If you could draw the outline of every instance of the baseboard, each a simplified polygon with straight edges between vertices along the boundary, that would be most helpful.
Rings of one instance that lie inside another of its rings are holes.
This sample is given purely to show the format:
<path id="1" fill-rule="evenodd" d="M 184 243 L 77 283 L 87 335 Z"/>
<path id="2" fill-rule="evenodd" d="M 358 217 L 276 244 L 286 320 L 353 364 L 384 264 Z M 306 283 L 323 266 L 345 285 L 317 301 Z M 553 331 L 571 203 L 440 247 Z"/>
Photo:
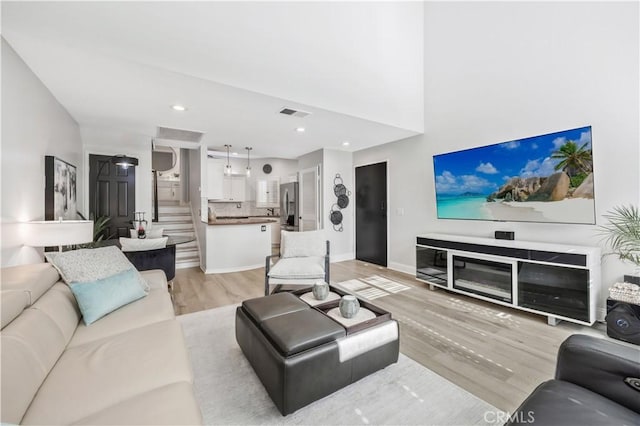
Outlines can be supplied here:
<path id="1" fill-rule="evenodd" d="M 597 307 L 596 310 L 596 321 L 599 322 L 604 322 L 607 312 L 606 308 Z"/>
<path id="2" fill-rule="evenodd" d="M 415 267 L 408 265 L 403 264 L 396 262 L 389 262 L 387 268 L 395 271 L 404 273 L 410 275 L 414 277 L 416 272 Z"/>
<path id="3" fill-rule="evenodd" d="M 259 263 L 261 264 L 249 265 L 240 267 L 222 268 L 217 268 L 207 269 L 203 272 L 206 274 L 215 274 L 235 272 L 239 272 L 248 270 L 257 269 L 265 266 L 264 263 Z"/>
<path id="4" fill-rule="evenodd" d="M 336 255 L 330 255 L 330 259 L 331 263 L 344 261 L 351 260 L 355 259 L 355 253 L 351 252 L 352 253 L 347 253 Z"/>

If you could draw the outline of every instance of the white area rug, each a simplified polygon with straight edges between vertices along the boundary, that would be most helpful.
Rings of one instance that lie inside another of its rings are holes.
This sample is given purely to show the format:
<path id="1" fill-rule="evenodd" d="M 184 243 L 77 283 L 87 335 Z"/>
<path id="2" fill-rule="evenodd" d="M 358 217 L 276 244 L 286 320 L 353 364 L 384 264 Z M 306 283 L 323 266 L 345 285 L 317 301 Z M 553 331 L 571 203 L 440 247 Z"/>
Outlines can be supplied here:
<path id="1" fill-rule="evenodd" d="M 310 425 L 367 424 L 475 425 L 486 424 L 484 420 L 485 413 L 489 412 L 487 419 L 494 419 L 495 408 L 401 354 L 398 362 L 302 409 L 285 417 L 279 413 L 235 341 L 235 305 L 185 315 L 177 317 L 183 328 L 194 371 L 196 395 L 206 424 L 306 424 Z"/>
<path id="2" fill-rule="evenodd" d="M 396 293 L 410 289 L 410 287 L 391 280 L 385 277 L 376 275 L 366 278 L 362 278 L 361 280 L 373 286 L 378 287 L 390 293 Z"/>
<path id="3" fill-rule="evenodd" d="M 396 282 L 384 277 L 374 275 L 370 277 L 350 280 L 337 283 L 336 286 L 348 292 L 368 300 L 371 300 L 409 289 L 410 287 Z"/>

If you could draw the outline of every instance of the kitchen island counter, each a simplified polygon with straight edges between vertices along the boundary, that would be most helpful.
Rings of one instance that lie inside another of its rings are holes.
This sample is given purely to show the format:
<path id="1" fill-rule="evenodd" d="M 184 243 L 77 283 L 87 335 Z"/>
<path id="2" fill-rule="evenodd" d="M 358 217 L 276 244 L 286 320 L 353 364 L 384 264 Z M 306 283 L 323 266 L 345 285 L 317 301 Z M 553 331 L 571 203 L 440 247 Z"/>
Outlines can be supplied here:
<path id="1" fill-rule="evenodd" d="M 271 254 L 271 242 L 272 238 L 271 227 L 278 219 L 274 217 L 269 220 L 262 218 L 219 218 L 214 221 L 209 221 L 206 231 L 206 252 L 205 257 L 206 261 L 205 274 L 236 272 L 264 267 L 265 257 Z"/>
<path id="2" fill-rule="evenodd" d="M 208 221 L 208 225 L 232 225 L 255 224 L 260 224 L 271 223 L 279 221 L 279 218 L 275 217 L 220 217 L 216 219 Z"/>

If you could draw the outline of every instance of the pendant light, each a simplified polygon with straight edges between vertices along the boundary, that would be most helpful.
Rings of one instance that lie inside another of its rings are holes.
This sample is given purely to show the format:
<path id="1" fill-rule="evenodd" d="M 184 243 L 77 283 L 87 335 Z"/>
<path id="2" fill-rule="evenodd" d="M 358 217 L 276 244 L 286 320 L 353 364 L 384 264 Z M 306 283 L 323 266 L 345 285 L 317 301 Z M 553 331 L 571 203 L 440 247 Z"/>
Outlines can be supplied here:
<path id="1" fill-rule="evenodd" d="M 129 157 L 125 155 L 116 155 L 111 158 L 111 162 L 126 169 L 129 167 L 134 167 L 138 165 L 138 160 L 137 158 Z"/>
<path id="2" fill-rule="evenodd" d="M 224 145 L 227 151 L 227 164 L 225 167 L 224 175 L 231 176 L 231 168 L 229 155 L 230 149 L 232 145 L 226 144 Z"/>
<path id="3" fill-rule="evenodd" d="M 245 147 L 245 148 L 247 151 L 247 159 L 246 176 L 249 177 L 250 177 L 251 173 L 250 158 L 250 152 L 252 149 L 252 147 Z"/>

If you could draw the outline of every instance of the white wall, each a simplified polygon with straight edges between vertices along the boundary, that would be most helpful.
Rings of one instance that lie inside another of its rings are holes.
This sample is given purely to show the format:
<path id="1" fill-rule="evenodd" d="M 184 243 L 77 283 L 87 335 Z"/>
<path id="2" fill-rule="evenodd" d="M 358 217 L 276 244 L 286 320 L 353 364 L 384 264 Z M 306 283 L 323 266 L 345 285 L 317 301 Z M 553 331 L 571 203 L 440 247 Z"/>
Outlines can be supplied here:
<path id="1" fill-rule="evenodd" d="M 323 158 L 323 150 L 318 150 L 311 152 L 301 156 L 298 159 L 298 170 L 302 170 L 314 167 L 322 164 Z"/>
<path id="2" fill-rule="evenodd" d="M 337 261 L 353 259 L 355 255 L 354 235 L 355 229 L 354 209 L 355 195 L 353 177 L 353 162 L 352 153 L 343 151 L 336 150 L 324 149 L 323 152 L 322 183 L 324 196 L 320 214 L 323 218 L 324 228 L 331 245 L 331 257 L 332 261 Z M 343 217 L 343 231 L 341 232 L 335 230 L 330 220 L 329 213 L 337 200 L 334 189 L 336 174 L 340 174 L 342 182 L 351 193 L 349 200 L 349 204 L 346 208 L 341 210 Z"/>
<path id="3" fill-rule="evenodd" d="M 355 225 L 353 204 L 355 193 L 353 186 L 353 158 L 352 153 L 340 150 L 325 149 L 312 152 L 298 158 L 298 170 L 300 171 L 321 165 L 321 204 L 319 210 L 321 228 L 325 230 L 327 238 L 331 244 L 331 261 L 340 261 L 354 258 L 354 229 Z M 343 179 L 343 183 L 352 193 L 349 206 L 343 210 L 343 232 L 335 231 L 329 217 L 329 213 L 333 205 L 337 200 L 334 191 L 334 179 L 338 172 Z"/>
<path id="4" fill-rule="evenodd" d="M 414 243 L 416 235 L 429 231 L 490 237 L 496 229 L 515 230 L 517 239 L 602 246 L 596 226 L 523 223 L 504 223 L 438 220 L 436 216 L 432 155 L 592 124 L 597 224 L 605 223 L 602 214 L 618 204 L 638 204 L 640 200 L 639 151 L 639 28 L 637 3 L 549 2 L 498 2 L 492 3 L 426 2 L 425 10 L 425 135 L 354 153 L 354 164 L 389 159 L 391 225 L 390 264 L 411 269 L 415 267 Z M 606 288 L 634 269 L 612 257 L 603 258 L 603 290 L 600 306 L 606 297 Z M 405 217 L 396 216 L 396 207 L 405 207 Z"/>
<path id="5" fill-rule="evenodd" d="M 79 209 L 83 202 L 84 190 L 81 135 L 77 124 L 51 93 L 21 59 L 6 41 L 2 37 L 2 130 L 1 153 L 1 214 L 2 230 L 0 262 L 2 266 L 42 262 L 42 250 L 23 246 L 16 221 L 44 220 L 44 188 L 45 184 L 44 169 L 44 155 L 53 155 L 77 167 L 77 198 Z"/>
<path id="6" fill-rule="evenodd" d="M 427 151 L 427 144 L 422 135 L 361 151 L 355 152 L 353 158 L 354 167 L 383 162 L 387 162 L 388 232 L 388 268 L 415 274 L 415 240 L 417 235 L 425 232 L 429 229 L 426 222 L 431 210 L 427 200 L 427 193 L 433 190 L 433 183 L 427 175 L 428 162 L 432 160 Z"/>
<path id="7" fill-rule="evenodd" d="M 256 182 L 259 180 L 267 180 L 278 179 L 282 184 L 296 179 L 298 162 L 295 160 L 272 158 L 261 158 L 251 161 L 251 176 L 247 180 L 247 200 L 255 201 L 256 197 Z M 262 169 L 265 164 L 269 164 L 273 167 L 271 173 L 265 174 Z M 246 160 L 244 164 L 246 168 Z"/>
<path id="8" fill-rule="evenodd" d="M 295 181 L 298 168 L 298 161 L 294 160 L 275 158 L 251 158 L 251 176 L 247 178 L 246 193 L 246 201 L 255 201 L 256 197 L 256 183 L 258 180 L 279 179 L 281 183 L 289 182 L 293 178 Z M 245 155 L 231 158 L 230 162 L 233 174 L 245 174 L 247 165 L 246 151 Z M 265 174 L 262 169 L 265 164 L 270 164 L 272 167 L 272 172 L 269 174 Z M 223 160 L 226 162 L 226 156 Z"/>
<path id="9" fill-rule="evenodd" d="M 206 232 L 207 224 L 201 221 L 201 209 L 203 205 L 201 197 L 201 188 L 204 190 L 202 186 L 202 173 L 201 173 L 203 157 L 206 162 L 206 155 L 202 156 L 201 148 L 188 150 L 189 158 L 189 197 L 192 213 L 192 217 L 196 235 L 197 243 L 199 247 L 200 259 L 200 266 L 203 271 L 206 269 Z"/>

